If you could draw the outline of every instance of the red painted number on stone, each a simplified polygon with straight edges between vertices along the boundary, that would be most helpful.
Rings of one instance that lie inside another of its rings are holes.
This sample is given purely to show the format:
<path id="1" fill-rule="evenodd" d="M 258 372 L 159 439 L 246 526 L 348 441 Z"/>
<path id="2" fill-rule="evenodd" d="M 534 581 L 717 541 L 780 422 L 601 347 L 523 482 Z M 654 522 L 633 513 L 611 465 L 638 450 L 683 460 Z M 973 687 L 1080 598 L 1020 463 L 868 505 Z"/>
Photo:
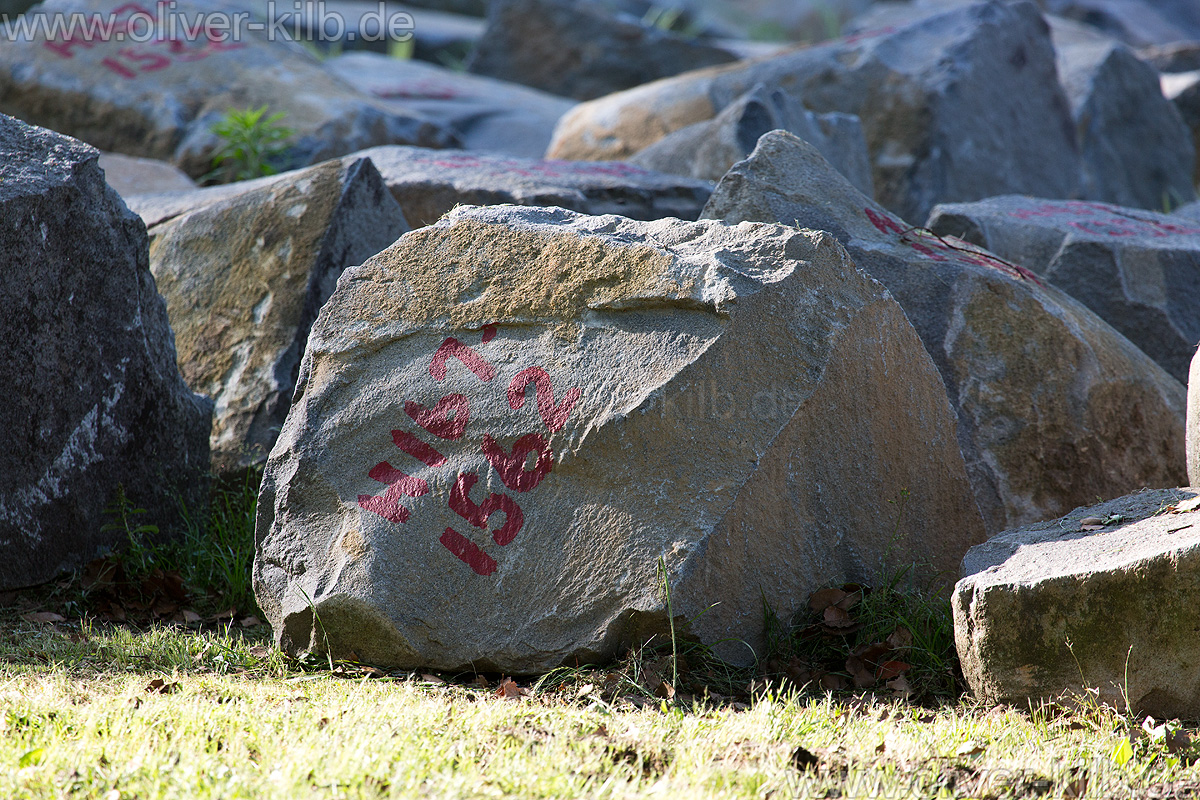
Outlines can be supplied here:
<path id="1" fill-rule="evenodd" d="M 358 505 L 363 509 L 376 514 L 392 522 L 405 523 L 411 514 L 410 510 L 398 502 L 401 496 L 417 497 L 429 493 L 429 486 L 425 480 L 408 475 L 396 469 L 386 461 L 378 464 L 368 472 L 369 477 L 382 483 L 388 484 L 389 488 L 382 496 L 358 495 Z"/>
<path id="2" fill-rule="evenodd" d="M 410 400 L 405 403 L 405 412 L 415 423 L 428 432 L 442 439 L 454 440 L 462 437 L 469 419 L 469 401 L 463 394 L 455 393 L 444 396 L 432 409 L 427 409 L 419 403 Z"/>
<path id="3" fill-rule="evenodd" d="M 412 434 L 401 430 L 392 430 L 393 442 L 402 450 L 430 467 L 437 467 L 447 463 L 446 457 L 429 445 L 419 439 Z"/>
<path id="4" fill-rule="evenodd" d="M 460 473 L 451 492 L 449 503 L 450 508 L 476 528 L 486 529 L 489 518 L 496 512 L 504 512 L 506 516 L 504 525 L 494 531 L 492 535 L 495 542 L 502 546 L 509 544 L 516 536 L 523 525 L 523 513 L 517 503 L 507 495 L 493 492 L 478 506 L 469 497 L 470 490 L 479 479 L 475 473 Z"/>
<path id="5" fill-rule="evenodd" d="M 870 208 L 865 208 L 864 211 L 867 217 L 880 232 L 903 234 L 905 229 L 889 216 L 877 212 Z"/>
<path id="6" fill-rule="evenodd" d="M 496 470 L 505 486 L 517 492 L 528 492 L 537 486 L 551 470 L 553 465 L 552 451 L 545 439 L 538 434 L 532 433 L 521 437 L 514 444 L 512 452 L 508 453 L 489 435 L 485 434 L 481 446 L 484 455 Z M 526 460 L 530 454 L 537 454 L 533 470 L 525 470 Z"/>
<path id="7" fill-rule="evenodd" d="M 452 528 L 447 527 L 439 540 L 448 550 L 465 563 L 476 573 L 483 576 L 491 575 L 497 568 L 497 562 L 485 553 L 475 544 Z"/>
<path id="8" fill-rule="evenodd" d="M 569 388 L 560 404 L 555 403 L 550 376 L 541 367 L 532 367 L 521 371 L 513 379 L 508 388 L 508 398 L 511 409 L 520 409 L 524 406 L 526 388 L 531 383 L 535 384 L 537 401 L 539 413 L 544 423 L 551 432 L 556 432 L 562 428 L 569 414 L 581 396 L 581 390 L 577 387 Z"/>
<path id="9" fill-rule="evenodd" d="M 448 337 L 435 353 L 429 367 L 429 374 L 440 382 L 446 378 L 448 360 L 454 358 L 460 361 L 479 377 L 482 381 L 490 381 L 494 376 L 494 368 L 471 348 L 463 344 L 453 337 Z"/>

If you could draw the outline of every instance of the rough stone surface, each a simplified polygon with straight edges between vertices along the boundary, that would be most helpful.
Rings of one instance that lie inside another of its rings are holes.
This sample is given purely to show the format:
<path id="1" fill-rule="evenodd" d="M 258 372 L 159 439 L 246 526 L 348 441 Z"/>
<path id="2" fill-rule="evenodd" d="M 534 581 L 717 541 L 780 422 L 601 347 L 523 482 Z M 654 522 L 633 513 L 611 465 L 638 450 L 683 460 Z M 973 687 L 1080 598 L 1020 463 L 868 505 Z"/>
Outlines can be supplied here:
<path id="1" fill-rule="evenodd" d="M 1178 380 L 1186 383 L 1190 361 L 1200 339 L 1200 223 L 1189 223 L 1179 217 L 1106 204 L 1075 201 L 1053 201 L 1010 195 L 967 204 L 948 204 L 935 207 L 926 226 L 935 233 L 962 238 L 1031 270 L 1084 304 L 1129 339 Z"/>
<path id="2" fill-rule="evenodd" d="M 121 40 L 117 33 L 140 36 L 154 17 L 155 5 L 115 0 L 48 0 L 35 10 L 42 14 L 113 15 L 114 27 L 107 40 L 70 38 L 60 30 L 52 41 L 42 25 L 32 37 L 19 38 L 0 49 L 0 111 L 75 136 L 105 150 L 171 161 L 195 178 L 209 172 L 219 140 L 209 129 L 232 108 L 247 109 L 268 106 L 272 113 L 285 112 L 283 123 L 295 133 L 282 166 L 303 166 L 377 144 L 410 144 L 441 147 L 454 143 L 451 134 L 416 113 L 403 113 L 353 89 L 321 68 L 320 63 L 296 44 L 267 40 L 265 33 L 246 30 L 236 42 L 221 32 L 192 41 L 173 37 L 167 12 L 160 14 L 159 39 L 139 44 Z M 194 22 L 217 7 L 172 1 L 169 11 Z"/>
<path id="3" fill-rule="evenodd" d="M 537 88 L 554 94 L 586 100 L 694 69 L 734 61 L 734 55 L 724 50 L 643 24 L 636 18 L 613 15 L 601 5 L 579 0 L 490 0 L 486 28 L 467 67 L 471 72 Z"/>
<path id="4" fill-rule="evenodd" d="M 1186 452 L 1188 481 L 1190 485 L 1200 485 L 1200 354 L 1193 357 L 1190 367 L 1188 382 L 1186 429 Z"/>
<path id="5" fill-rule="evenodd" d="M 762 135 L 776 129 L 786 130 L 809 142 L 853 184 L 867 195 L 873 195 L 870 161 L 860 121 L 852 115 L 839 113 L 817 114 L 807 110 L 798 100 L 779 89 L 771 90 L 760 84 L 727 107 L 711 120 L 697 123 L 669 134 L 631 158 L 629 162 L 649 169 L 714 181 L 719 180 L 731 166 L 749 155 Z"/>
<path id="6" fill-rule="evenodd" d="M 197 188 L 196 183 L 185 173 L 167 162 L 112 153 L 100 153 L 99 164 L 109 185 L 124 197 L 135 193 L 188 191 Z"/>
<path id="7" fill-rule="evenodd" d="M 1200 152 L 1200 69 L 1194 71 L 1161 75 L 1160 84 L 1163 95 L 1174 105 L 1190 133 L 1194 147 Z M 1193 173 L 1193 180 L 1200 184 L 1200 157 L 1198 157 L 1196 169 Z"/>
<path id="8" fill-rule="evenodd" d="M 189 392 L 175 365 L 173 338 L 163 303 L 147 265 L 145 228 L 106 184 L 93 147 L 0 114 L 0 302 L 6 311 L 0 326 L 0 384 L 8 389 L 0 414 L 5 443 L 0 456 L 0 589 L 34 585 L 95 556 L 98 549 L 124 542 L 125 532 L 102 531 L 105 510 L 122 484 L 131 503 L 150 512 L 142 520 L 163 527 L 177 522 L 175 493 L 199 513 L 203 501 L 211 404 Z"/>
<path id="9" fill-rule="evenodd" d="M 1176 73 L 1200 70 L 1200 41 L 1186 41 L 1140 48 L 1137 52 L 1138 57 L 1153 67 L 1161 73 Z"/>
<path id="10" fill-rule="evenodd" d="M 328 59 L 324 65 L 342 80 L 384 101 L 397 103 L 440 123 L 453 131 L 463 147 L 471 150 L 531 158 L 542 158 L 558 119 L 575 105 L 574 101 L 526 87 L 475 75 L 465 74 L 422 62 L 392 58 L 381 54 L 359 52 Z"/>
<path id="11" fill-rule="evenodd" d="M 1056 51 L 1059 77 L 1069 100 L 1076 127 L 1083 167 L 1082 197 L 1137 208 L 1162 209 L 1167 202 L 1175 205 L 1197 199 L 1192 180 L 1197 158 L 1191 132 L 1173 104 L 1160 91 L 1158 71 L 1142 61 L 1125 45 L 1092 32 L 1084 26 L 1052 19 L 1051 29 Z"/>
<path id="12" fill-rule="evenodd" d="M 673 131 L 710 118 L 759 83 L 798 94 L 812 111 L 853 113 L 861 119 L 870 152 L 876 196 L 883 205 L 907 220 L 921 222 L 935 203 L 965 201 L 1013 192 L 1048 197 L 1070 197 L 1078 189 L 1080 170 L 1073 123 L 1057 75 L 1047 24 L 1032 4 L 991 2 L 951 9 L 898 28 L 879 30 L 764 60 L 694 72 L 579 105 L 561 119 L 548 155 L 553 158 L 612 159 L 628 157 Z"/>
<path id="13" fill-rule="evenodd" d="M 612 213 L 643 220 L 671 217 L 695 220 L 712 190 L 709 182 L 651 171 L 624 163 L 545 161 L 467 152 L 436 152 L 419 148 L 393 146 L 372 148 L 355 155 L 372 158 L 412 226 L 430 224 L 457 205 L 515 204 L 533 206 L 558 206 L 593 215 Z"/>
<path id="14" fill-rule="evenodd" d="M 1175 210 L 1171 216 L 1181 217 L 1192 220 L 1200 221 L 1200 201 L 1196 201 L 1184 205 Z"/>
<path id="15" fill-rule="evenodd" d="M 765 135 L 751 158 L 735 166 L 719 184 L 702 216 L 733 224 L 745 220 L 775 221 L 832 232 L 847 248 L 857 265 L 887 286 L 906 311 L 940 371 L 959 419 L 959 437 L 975 493 L 990 533 L 1056 516 L 1097 496 L 1116 496 L 1145 487 L 1179 486 L 1184 480 L 1183 424 L 1186 395 L 1183 386 L 1078 301 L 1018 267 L 968 243 L 910 228 L 853 188 L 811 146 L 784 132 Z"/>
<path id="16" fill-rule="evenodd" d="M 176 337 L 179 367 L 188 385 L 216 401 L 211 443 L 213 471 L 220 475 L 232 475 L 249 466 L 264 462 L 286 417 L 309 329 L 345 267 L 359 264 L 389 246 L 408 229 L 402 213 L 370 161 L 363 159 L 344 164 L 336 160 L 289 174 L 287 178 L 162 223 L 151 230 L 150 265 L 164 298 Z"/>
<path id="17" fill-rule="evenodd" d="M 923 580 L 949 569 L 984 535 L 955 439 L 953 418 L 941 381 L 902 311 L 879 284 L 858 271 L 830 235 L 782 226 L 585 217 L 559 208 L 466 207 L 404 237 L 382 254 L 345 273 L 311 333 L 293 407 L 266 468 L 259 504 L 254 590 L 281 646 L 291 652 L 324 648 L 374 663 L 528 673 L 615 655 L 620 643 L 667 629 L 657 564 L 664 563 L 680 635 L 697 637 L 740 664 L 762 650 L 762 602 L 788 618 L 813 588 L 844 578 L 872 579 L 889 549 L 915 562 Z M 897 527 L 894 504 L 907 487 L 904 522 Z"/>
<path id="18" fill-rule="evenodd" d="M 956 644 L 965 676 L 975 696 L 987 705 L 999 702 L 1021 705 L 1066 695 L 1080 700 L 1088 688 L 1100 691 L 1093 700 L 1161 719 L 1200 717 L 1200 522 L 1200 512 L 1180 510 L 1200 494 L 1199 489 L 1168 489 L 1141 493 L 1071 512 L 1063 518 L 1003 533 L 970 550 L 963 563 L 964 578 L 955 587 L 953 605 Z M 1083 530 L 1088 517 L 1109 523 L 1096 530 Z"/>

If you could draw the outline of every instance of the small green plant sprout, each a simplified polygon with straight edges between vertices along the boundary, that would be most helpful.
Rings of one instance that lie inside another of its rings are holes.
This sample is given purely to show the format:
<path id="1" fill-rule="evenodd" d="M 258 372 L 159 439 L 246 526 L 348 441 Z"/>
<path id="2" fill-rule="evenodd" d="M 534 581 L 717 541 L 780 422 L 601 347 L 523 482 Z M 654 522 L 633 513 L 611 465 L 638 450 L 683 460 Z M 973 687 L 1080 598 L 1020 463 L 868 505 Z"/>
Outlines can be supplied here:
<path id="1" fill-rule="evenodd" d="M 285 112 L 266 115 L 268 107 L 264 105 L 257 109 L 229 109 L 225 116 L 209 129 L 221 139 L 221 145 L 214 156 L 212 171 L 205 176 L 206 181 L 227 182 L 246 180 L 274 174 L 278 171 L 273 164 L 288 151 L 287 142 L 294 132 L 281 124 Z"/>

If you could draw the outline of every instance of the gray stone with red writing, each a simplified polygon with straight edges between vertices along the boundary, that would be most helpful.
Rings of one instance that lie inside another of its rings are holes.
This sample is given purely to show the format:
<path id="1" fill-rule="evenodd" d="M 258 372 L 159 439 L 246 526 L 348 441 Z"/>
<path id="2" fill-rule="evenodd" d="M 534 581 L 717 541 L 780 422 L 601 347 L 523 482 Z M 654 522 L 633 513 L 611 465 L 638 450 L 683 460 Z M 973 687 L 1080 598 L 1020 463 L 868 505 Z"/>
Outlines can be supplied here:
<path id="1" fill-rule="evenodd" d="M 678 635 L 697 637 L 740 664 L 763 652 L 763 602 L 788 619 L 814 588 L 844 579 L 870 581 L 901 552 L 922 582 L 952 574 L 969 546 L 983 540 L 983 530 L 955 438 L 954 418 L 938 374 L 903 312 L 883 287 L 857 269 L 831 235 L 786 226 L 582 216 L 560 208 L 462 207 L 345 274 L 312 330 L 291 412 L 266 467 L 258 508 L 255 592 L 281 646 L 289 652 L 320 651 L 387 665 L 535 673 L 563 664 L 612 658 L 624 643 L 669 628 L 658 565 L 665 568 Z"/>
<path id="2" fill-rule="evenodd" d="M 490 0 L 486 27 L 468 63 L 469 71 L 584 101 L 689 70 L 736 61 L 736 57 L 726 50 L 648 25 L 636 18 L 613 14 L 601 4 L 579 0 Z"/>
<path id="3" fill-rule="evenodd" d="M 1049 19 L 1057 57 L 1058 74 L 1071 105 L 1083 166 L 1082 197 L 1130 207 L 1160 209 L 1167 203 L 1177 205 L 1197 198 L 1192 182 L 1197 159 L 1191 133 L 1176 107 L 1161 92 L 1157 70 L 1140 60 L 1126 45 L 1104 36 L 1083 25 L 1053 18 Z"/>
<path id="4" fill-rule="evenodd" d="M 950 9 L 899 27 L 873 31 L 765 59 L 689 73 L 578 105 L 561 119 L 547 155 L 557 159 L 625 159 L 675 130 L 711 118 L 758 84 L 796 93 L 813 112 L 843 112 L 860 117 L 870 154 L 876 198 L 886 207 L 909 221 L 921 222 L 935 203 L 965 201 L 1014 192 L 1050 197 L 1073 197 L 1080 183 L 1080 162 L 1068 103 L 1059 84 L 1048 27 L 1033 4 L 988 2 Z"/>
<path id="5" fill-rule="evenodd" d="M 969 243 L 909 227 L 856 190 L 810 146 L 790 134 L 776 132 L 764 136 L 754 154 L 731 170 L 717 187 L 703 215 L 733 224 L 745 220 L 776 221 L 830 231 L 846 246 L 857 265 L 887 286 L 904 308 L 941 373 L 959 420 L 959 439 L 979 504 L 990 533 L 1059 515 L 1097 496 L 1116 496 L 1145 487 L 1179 486 L 1185 478 L 1183 438 L 1186 394 L 1182 385 L 1088 308 L 1028 270 Z"/>
<path id="6" fill-rule="evenodd" d="M 165 300 L 176 339 L 179 368 L 190 387 L 216 401 L 210 442 L 214 474 L 231 477 L 265 461 L 287 414 L 309 329 L 345 267 L 359 264 L 392 244 L 408 227 L 400 209 L 370 161 L 361 159 L 344 164 L 339 159 L 290 173 L 260 187 L 173 218 L 151 229 L 150 265 Z"/>
<path id="7" fill-rule="evenodd" d="M 696 219 L 712 191 L 712 184 L 706 181 L 657 172 L 621 162 L 575 162 L 516 158 L 476 152 L 440 151 L 412 147 L 390 146 L 364 149 L 350 157 L 369 157 L 375 164 L 413 227 L 432 223 L 457 205 L 515 204 L 533 206 L 558 206 L 590 214 L 615 214 L 645 220 L 672 217 Z"/>
<path id="8" fill-rule="evenodd" d="M 146 228 L 106 183 L 93 147 L 0 114 L 0 295 L 0 385 L 7 387 L 0 414 L 4 445 L 0 458 L 0 589 L 36 585 L 99 555 L 102 550 L 126 544 L 127 531 L 108 529 L 106 511 L 122 486 L 131 508 L 145 508 L 136 523 L 159 525 L 163 537 L 177 524 L 179 499 L 195 514 L 205 506 L 211 403 L 189 391 L 175 365 L 173 340 L 164 305 L 148 267 Z"/>
<path id="9" fill-rule="evenodd" d="M 1200 716 L 1200 512 L 1195 508 L 1200 489 L 1193 487 L 1142 492 L 1071 512 L 1060 519 L 1008 531 L 969 551 L 953 596 L 955 639 L 963 672 L 973 693 L 983 704 L 1009 703 L 1024 707 L 1067 697 L 1067 702 L 1102 703 L 1163 719 Z"/>
<path id="10" fill-rule="evenodd" d="M 671 133 L 630 158 L 630 163 L 650 169 L 708 180 L 717 181 L 736 163 L 750 154 L 763 134 L 780 129 L 793 133 L 811 144 L 853 184 L 867 195 L 873 195 L 870 160 L 861 124 L 856 116 L 840 113 L 816 114 L 806 109 L 799 99 L 779 89 L 770 90 L 760 84 L 727 107 L 711 120 L 697 123 Z"/>
<path id="11" fill-rule="evenodd" d="M 343 80 L 387 103 L 397 103 L 400 109 L 411 109 L 453 130 L 464 149 L 529 158 L 542 158 L 558 119 L 575 105 L 574 101 L 513 83 L 462 73 L 419 61 L 399 59 L 376 53 L 357 52 L 337 56 L 324 62 L 325 67 Z"/>
<path id="12" fill-rule="evenodd" d="M 292 131 L 287 152 L 278 159 L 277 168 L 303 166 L 366 147 L 383 144 L 451 145 L 452 134 L 429 119 L 382 103 L 327 73 L 315 58 L 293 43 L 269 40 L 267 32 L 244 29 L 236 36 L 217 26 L 234 19 L 234 9 L 197 2 L 159 4 L 110 0 L 47 0 L 22 18 L 34 31 L 22 30 L 0 52 L 0 110 L 74 136 L 105 150 L 170 161 L 195 178 L 209 172 L 221 141 L 210 129 L 232 109 L 256 109 L 266 105 L 270 113 L 285 113 L 281 123 Z M 96 35 L 47 29 L 54 21 L 74 20 L 99 27 Z M 208 23 L 209 31 L 188 40 L 183 21 L 189 26 Z"/>
<path id="13" fill-rule="evenodd" d="M 1022 265 L 1077 299 L 1128 338 L 1178 380 L 1186 383 L 1190 361 L 1200 339 L 1200 223 L 1191 223 L 1172 215 L 1093 202 L 1044 200 L 1015 194 L 964 204 L 948 204 L 935 207 L 926 226 L 935 233 L 959 237 L 987 249 L 1005 259 Z"/>

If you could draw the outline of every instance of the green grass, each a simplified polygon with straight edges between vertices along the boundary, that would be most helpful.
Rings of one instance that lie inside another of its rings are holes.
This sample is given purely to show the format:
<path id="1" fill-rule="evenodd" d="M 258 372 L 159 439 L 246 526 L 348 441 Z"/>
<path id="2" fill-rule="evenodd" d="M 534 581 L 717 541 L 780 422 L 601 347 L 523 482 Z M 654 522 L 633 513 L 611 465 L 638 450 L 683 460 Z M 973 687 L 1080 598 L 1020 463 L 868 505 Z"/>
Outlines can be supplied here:
<path id="1" fill-rule="evenodd" d="M 978 707 L 962 692 L 945 598 L 906 584 L 903 570 L 873 589 L 851 586 L 816 597 L 815 610 L 784 622 L 770 614 L 774 652 L 756 670 L 733 670 L 696 643 L 664 635 L 629 651 L 614 665 L 559 670 L 513 682 L 500 675 L 435 675 L 342 662 L 296 661 L 274 649 L 266 626 L 243 627 L 238 619 L 253 612 L 249 583 L 256 480 L 215 490 L 207 519 L 189 520 L 177 543 L 157 546 L 129 500 L 115 500 L 109 518 L 130 540 L 124 552 L 113 556 L 133 593 L 154 575 L 178 575 L 187 587 L 186 606 L 204 613 L 188 624 L 169 624 L 153 614 L 123 625 L 97 619 L 98 601 L 118 590 L 80 587 L 82 573 L 34 591 L 0 596 L 0 798 L 150 798 L 669 797 L 1168 797 L 1200 794 L 1200 750 L 1187 740 L 1188 725 L 1138 719 L 1098 704 L 1028 709 Z M 848 660 L 885 641 L 894 643 L 865 670 Z M 902 692 L 881 665 L 904 660 Z M 55 610 L 67 619 L 37 623 L 37 611 Z M 855 676 L 871 678 L 870 687 L 854 687 Z M 211 612 L 233 605 L 233 616 Z"/>

